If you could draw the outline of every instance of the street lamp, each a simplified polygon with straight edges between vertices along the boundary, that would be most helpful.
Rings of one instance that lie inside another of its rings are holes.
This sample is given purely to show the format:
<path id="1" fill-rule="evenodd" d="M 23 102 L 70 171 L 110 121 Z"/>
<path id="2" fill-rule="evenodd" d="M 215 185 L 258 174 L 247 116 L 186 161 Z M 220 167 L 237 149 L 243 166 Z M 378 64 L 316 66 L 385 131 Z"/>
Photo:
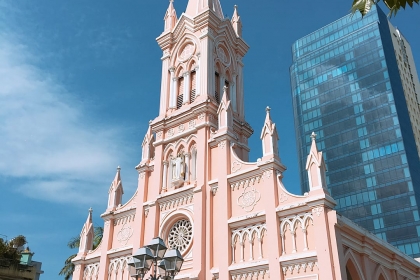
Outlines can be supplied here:
<path id="1" fill-rule="evenodd" d="M 169 249 L 168 251 L 164 242 L 161 238 L 157 237 L 150 242 L 150 244 L 138 249 L 132 257 L 132 261 L 128 262 L 130 270 L 130 276 L 133 278 L 143 280 L 153 263 L 153 272 L 150 276 L 149 280 L 159 280 L 157 279 L 167 280 L 174 279 L 174 276 L 180 271 L 183 261 L 181 253 L 176 249 Z M 156 274 L 158 269 L 160 275 Z M 158 266 L 158 261 L 160 261 Z"/>

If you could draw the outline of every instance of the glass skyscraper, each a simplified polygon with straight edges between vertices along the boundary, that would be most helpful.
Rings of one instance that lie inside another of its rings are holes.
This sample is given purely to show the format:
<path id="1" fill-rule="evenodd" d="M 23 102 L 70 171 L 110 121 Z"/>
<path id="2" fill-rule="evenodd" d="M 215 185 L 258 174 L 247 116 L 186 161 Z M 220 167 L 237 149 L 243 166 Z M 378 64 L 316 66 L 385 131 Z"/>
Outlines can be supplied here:
<path id="1" fill-rule="evenodd" d="M 317 135 L 318 148 L 324 152 L 327 168 L 327 184 L 330 192 L 338 204 L 336 210 L 413 257 L 420 257 L 420 219 L 419 215 L 420 191 L 420 114 L 419 97 L 420 87 L 411 50 L 408 43 L 396 28 L 390 24 L 385 14 L 379 8 L 375 8 L 363 18 L 358 15 L 344 17 L 296 41 L 292 47 L 293 63 L 290 69 L 296 133 L 302 190 L 306 192 L 308 188 L 307 173 L 305 169 L 306 160 L 311 144 L 310 134 L 314 131 Z"/>

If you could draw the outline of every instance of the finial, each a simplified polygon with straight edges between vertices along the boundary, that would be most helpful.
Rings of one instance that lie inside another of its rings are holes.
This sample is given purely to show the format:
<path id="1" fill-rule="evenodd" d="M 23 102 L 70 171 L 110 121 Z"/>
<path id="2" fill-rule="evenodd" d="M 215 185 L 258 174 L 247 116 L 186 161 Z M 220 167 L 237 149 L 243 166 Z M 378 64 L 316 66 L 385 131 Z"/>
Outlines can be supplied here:
<path id="1" fill-rule="evenodd" d="M 237 5 L 235 3 L 234 8 L 237 9 Z"/>
<path id="2" fill-rule="evenodd" d="M 224 93 L 226 93 L 228 89 L 228 87 L 226 85 L 223 87 Z"/>
<path id="3" fill-rule="evenodd" d="M 120 171 L 121 169 L 121 167 L 119 165 L 117 168 L 117 171 Z"/>
<path id="4" fill-rule="evenodd" d="M 93 210 L 91 206 L 88 211 L 89 211 L 90 214 L 92 214 Z"/>
<path id="5" fill-rule="evenodd" d="M 311 136 L 310 136 L 312 139 L 312 141 L 316 141 L 316 136 L 318 135 L 314 133 L 316 132 L 312 132 Z"/>
<path id="6" fill-rule="evenodd" d="M 173 0 L 169 0 L 170 3 L 173 3 L 175 1 Z"/>
<path id="7" fill-rule="evenodd" d="M 271 109 L 268 105 L 266 108 L 266 112 L 269 113 Z"/>

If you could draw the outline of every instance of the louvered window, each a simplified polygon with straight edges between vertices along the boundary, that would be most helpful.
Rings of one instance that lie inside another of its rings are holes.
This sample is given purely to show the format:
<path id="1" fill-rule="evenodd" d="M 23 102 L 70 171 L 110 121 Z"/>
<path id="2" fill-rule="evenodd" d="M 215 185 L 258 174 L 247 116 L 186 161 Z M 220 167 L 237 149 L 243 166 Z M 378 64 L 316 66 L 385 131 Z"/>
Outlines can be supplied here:
<path id="1" fill-rule="evenodd" d="M 177 109 L 181 108 L 183 103 L 183 99 L 184 83 L 184 79 L 182 76 L 178 81 L 178 87 L 177 104 Z"/>
<path id="2" fill-rule="evenodd" d="M 220 97 L 219 93 L 220 87 L 220 78 L 218 73 L 216 71 L 215 76 L 215 98 L 218 105 L 220 102 Z"/>
<path id="3" fill-rule="evenodd" d="M 191 73 L 191 86 L 190 99 L 190 103 L 193 103 L 195 101 L 196 95 L 196 72 L 194 71 L 192 72 Z"/>

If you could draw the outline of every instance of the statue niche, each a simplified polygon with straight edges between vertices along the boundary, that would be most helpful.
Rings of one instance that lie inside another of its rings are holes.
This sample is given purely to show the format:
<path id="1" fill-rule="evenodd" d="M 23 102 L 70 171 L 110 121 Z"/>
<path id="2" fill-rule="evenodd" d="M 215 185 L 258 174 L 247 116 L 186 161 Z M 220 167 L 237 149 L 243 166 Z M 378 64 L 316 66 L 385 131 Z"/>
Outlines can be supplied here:
<path id="1" fill-rule="evenodd" d="M 171 180 L 173 188 L 177 188 L 183 185 L 185 178 L 185 173 L 186 169 L 185 158 L 184 154 L 180 151 L 177 155 L 177 157 L 171 160 L 172 174 L 172 180 Z"/>

